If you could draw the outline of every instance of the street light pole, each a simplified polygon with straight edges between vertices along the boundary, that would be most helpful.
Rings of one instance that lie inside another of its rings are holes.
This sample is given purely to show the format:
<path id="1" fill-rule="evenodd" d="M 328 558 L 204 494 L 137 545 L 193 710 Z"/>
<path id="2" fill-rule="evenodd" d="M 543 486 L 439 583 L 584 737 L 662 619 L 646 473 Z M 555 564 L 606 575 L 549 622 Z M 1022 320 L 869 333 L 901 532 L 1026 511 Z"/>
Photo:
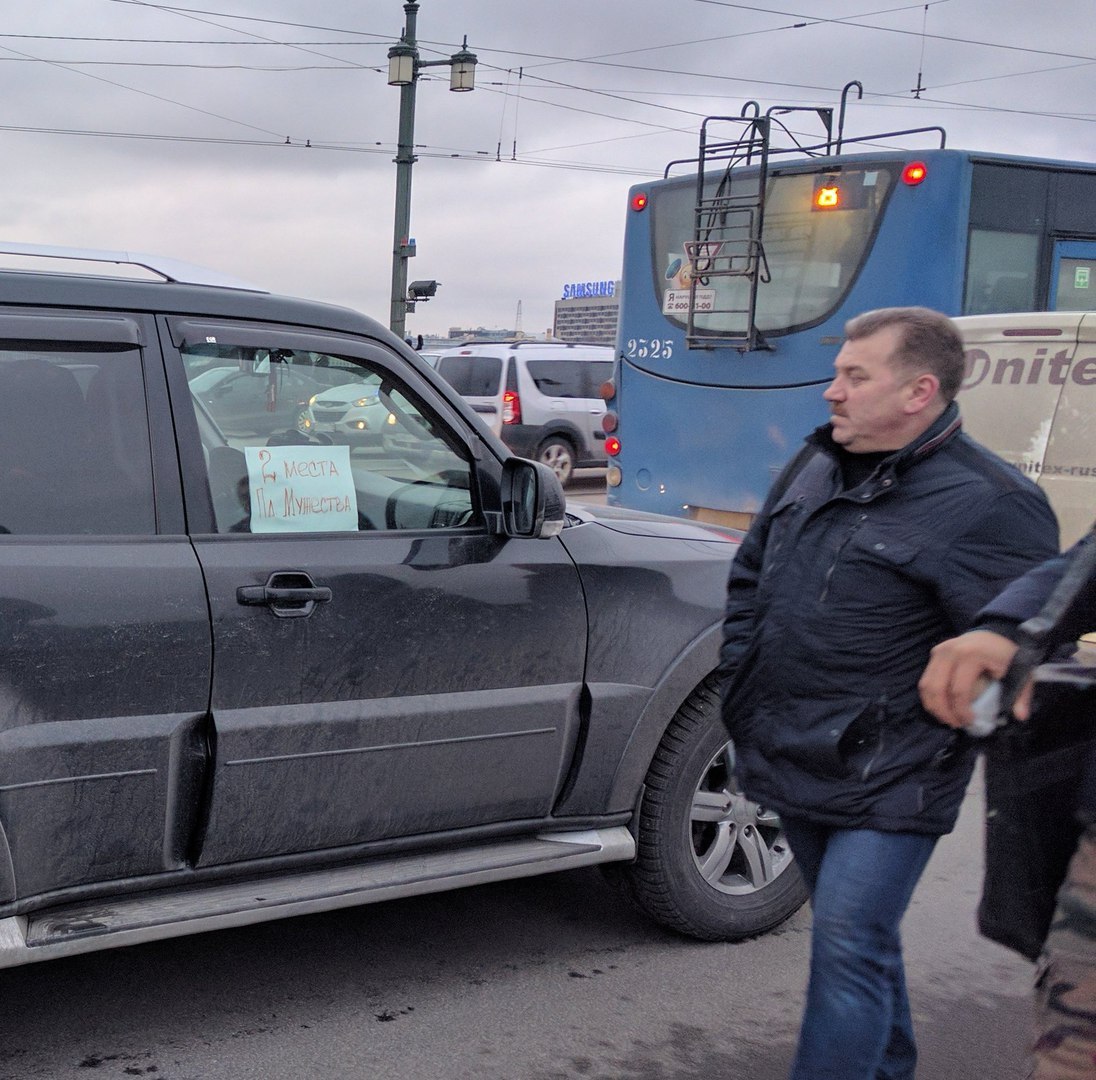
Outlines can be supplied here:
<path id="1" fill-rule="evenodd" d="M 390 66 L 398 59 L 409 58 L 411 62 L 410 80 L 400 85 L 400 99 L 396 162 L 396 178 L 390 327 L 401 339 L 405 337 L 406 303 L 406 290 L 408 274 L 408 259 L 413 251 L 410 244 L 410 209 L 412 170 L 415 159 L 413 148 L 417 79 L 416 21 L 419 3 L 412 0 L 403 6 L 407 17 L 401 44 L 389 52 Z M 400 48 L 400 53 L 394 58 L 392 53 Z M 391 69 L 388 81 L 392 81 Z"/>
<path id="2" fill-rule="evenodd" d="M 445 65 L 451 68 L 450 90 L 460 92 L 474 90 L 474 69 L 478 58 L 467 49 L 467 38 L 461 49 L 446 60 L 421 61 L 417 50 L 416 25 L 419 5 L 417 0 L 409 0 L 404 5 L 406 19 L 402 38 L 388 52 L 389 66 L 388 83 L 401 89 L 396 159 L 397 168 L 394 225 L 390 327 L 401 339 L 405 337 L 407 312 L 409 308 L 407 289 L 408 269 L 407 260 L 415 254 L 415 247 L 410 237 L 410 208 L 413 165 L 416 159 L 413 150 L 417 79 L 422 68 Z"/>

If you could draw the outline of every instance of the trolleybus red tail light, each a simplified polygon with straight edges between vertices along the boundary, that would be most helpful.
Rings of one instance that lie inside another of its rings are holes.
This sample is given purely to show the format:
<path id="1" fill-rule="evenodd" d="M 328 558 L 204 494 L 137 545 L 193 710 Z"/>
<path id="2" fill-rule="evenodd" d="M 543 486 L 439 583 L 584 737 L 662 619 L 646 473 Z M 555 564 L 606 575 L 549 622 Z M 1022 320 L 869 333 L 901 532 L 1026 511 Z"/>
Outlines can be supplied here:
<path id="1" fill-rule="evenodd" d="M 648 195 L 644 192 L 636 192 L 631 199 L 631 209 L 636 212 L 644 211 L 648 204 Z"/>
<path id="2" fill-rule="evenodd" d="M 909 186 L 915 186 L 923 182 L 927 176 L 927 167 L 923 162 L 915 161 L 906 165 L 902 173 L 902 181 Z"/>
<path id="3" fill-rule="evenodd" d="M 502 423 L 508 425 L 521 423 L 521 408 L 519 396 L 517 392 L 512 390 L 506 390 L 503 395 L 502 418 Z"/>
<path id="4" fill-rule="evenodd" d="M 606 439 L 605 446 L 606 453 L 611 457 L 617 456 L 620 453 L 621 445 L 619 438 L 611 436 Z"/>
<path id="5" fill-rule="evenodd" d="M 612 411 L 607 411 L 602 417 L 601 424 L 603 431 L 607 433 L 611 433 L 617 430 L 619 423 L 619 415 Z"/>

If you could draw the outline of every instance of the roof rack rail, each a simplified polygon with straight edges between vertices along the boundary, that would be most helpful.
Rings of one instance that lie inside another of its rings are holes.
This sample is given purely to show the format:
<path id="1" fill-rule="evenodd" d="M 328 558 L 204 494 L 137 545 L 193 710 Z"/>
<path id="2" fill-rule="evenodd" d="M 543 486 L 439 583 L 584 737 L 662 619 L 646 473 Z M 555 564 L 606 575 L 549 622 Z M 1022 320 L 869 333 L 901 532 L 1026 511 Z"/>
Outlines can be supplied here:
<path id="1" fill-rule="evenodd" d="M 133 252 L 74 248 L 0 241 L 0 255 L 11 255 L 52 259 L 107 263 L 138 267 L 157 275 L 166 282 L 238 289 L 255 292 L 268 292 L 265 288 L 217 271 L 161 256 Z"/>
<path id="2" fill-rule="evenodd" d="M 601 343 L 582 340 L 569 340 L 557 338 L 546 339 L 526 338 L 512 339 L 504 342 L 513 348 L 550 345 L 570 348 L 578 346 L 596 346 Z"/>

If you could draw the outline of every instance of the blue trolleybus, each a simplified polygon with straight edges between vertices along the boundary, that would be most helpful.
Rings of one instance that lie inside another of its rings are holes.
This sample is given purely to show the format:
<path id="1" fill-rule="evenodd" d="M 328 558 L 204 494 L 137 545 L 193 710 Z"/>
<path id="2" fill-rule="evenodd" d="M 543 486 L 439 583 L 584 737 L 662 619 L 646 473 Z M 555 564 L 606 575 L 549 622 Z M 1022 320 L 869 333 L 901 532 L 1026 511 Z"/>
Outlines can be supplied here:
<path id="1" fill-rule="evenodd" d="M 741 117 L 710 117 L 702 125 L 698 158 L 668 165 L 665 178 L 629 190 L 615 380 L 605 388 L 609 503 L 746 527 L 779 470 L 828 412 L 822 398 L 847 319 L 865 310 L 892 305 L 926 305 L 954 315 L 1094 309 L 1096 282 L 1088 279 L 1096 258 L 1096 166 L 947 149 L 943 129 L 926 128 L 853 139 L 843 138 L 844 94 L 835 135 L 831 109 L 810 110 L 823 119 L 825 138 L 812 145 L 777 148 L 789 109 L 761 110 L 751 101 Z M 916 152 L 862 149 L 911 135 L 940 145 Z"/>

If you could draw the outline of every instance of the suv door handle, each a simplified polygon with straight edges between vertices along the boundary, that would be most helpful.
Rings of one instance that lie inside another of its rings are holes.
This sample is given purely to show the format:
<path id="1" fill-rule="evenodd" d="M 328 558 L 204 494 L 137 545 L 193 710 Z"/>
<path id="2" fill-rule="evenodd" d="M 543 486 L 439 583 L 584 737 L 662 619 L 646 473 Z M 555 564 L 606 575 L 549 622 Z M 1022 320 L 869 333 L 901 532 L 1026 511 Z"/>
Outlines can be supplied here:
<path id="1" fill-rule="evenodd" d="M 237 603 L 250 606 L 268 606 L 277 618 L 297 618 L 310 616 L 318 603 L 329 602 L 334 594 L 329 587 L 316 586 L 308 574 L 301 572 L 276 572 L 271 574 L 265 585 L 237 587 Z"/>

